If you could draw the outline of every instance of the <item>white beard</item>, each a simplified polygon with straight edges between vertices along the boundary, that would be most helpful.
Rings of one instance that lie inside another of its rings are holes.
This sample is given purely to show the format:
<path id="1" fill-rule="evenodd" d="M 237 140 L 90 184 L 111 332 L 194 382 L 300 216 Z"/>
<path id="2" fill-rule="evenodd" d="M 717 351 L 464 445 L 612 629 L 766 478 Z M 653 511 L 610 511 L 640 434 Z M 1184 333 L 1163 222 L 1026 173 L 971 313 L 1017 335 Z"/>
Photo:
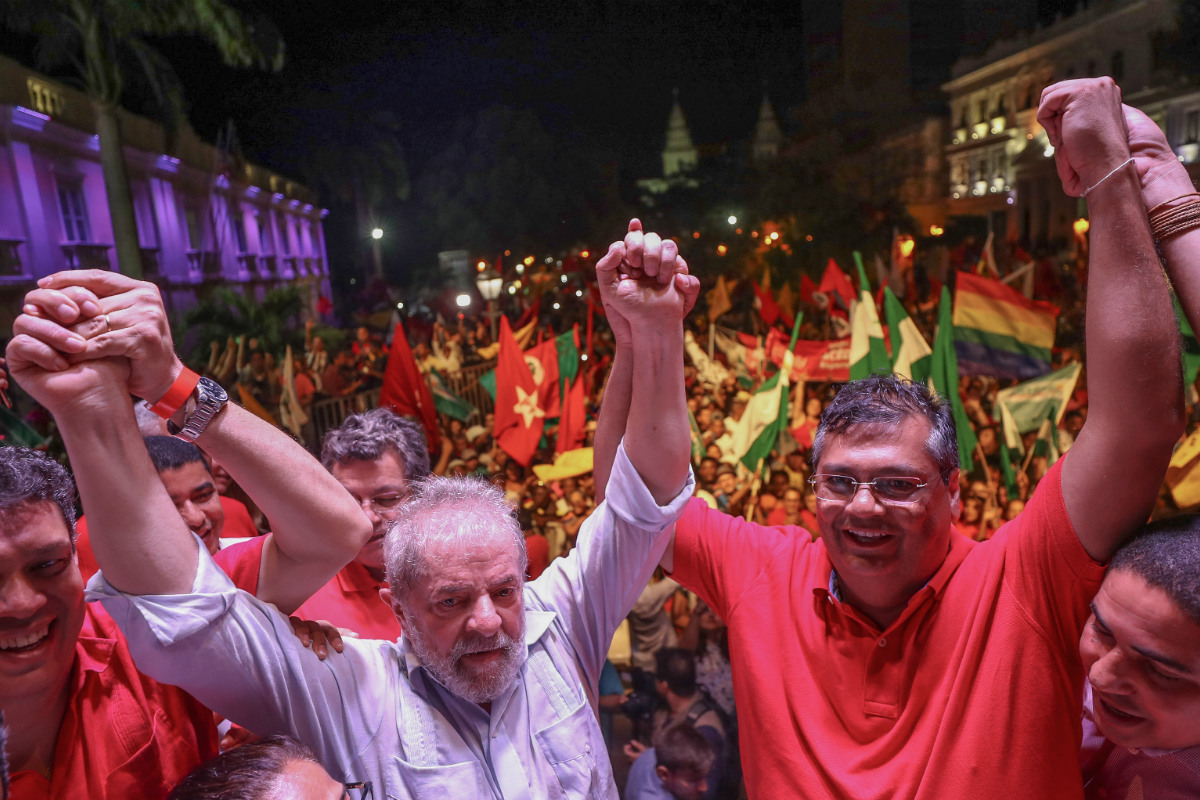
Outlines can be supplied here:
<path id="1" fill-rule="evenodd" d="M 445 656 L 432 651 L 414 626 L 404 628 L 404 636 L 408 638 L 414 652 L 428 672 L 451 693 L 470 702 L 487 703 L 496 700 L 510 688 L 518 678 L 526 658 L 524 643 L 524 622 L 523 617 L 518 639 L 511 638 L 502 630 L 491 638 L 472 634 L 457 641 L 449 654 Z M 503 651 L 502 660 L 489 668 L 487 673 L 480 675 L 469 675 L 461 663 L 462 656 L 477 652 L 498 649 Z"/>

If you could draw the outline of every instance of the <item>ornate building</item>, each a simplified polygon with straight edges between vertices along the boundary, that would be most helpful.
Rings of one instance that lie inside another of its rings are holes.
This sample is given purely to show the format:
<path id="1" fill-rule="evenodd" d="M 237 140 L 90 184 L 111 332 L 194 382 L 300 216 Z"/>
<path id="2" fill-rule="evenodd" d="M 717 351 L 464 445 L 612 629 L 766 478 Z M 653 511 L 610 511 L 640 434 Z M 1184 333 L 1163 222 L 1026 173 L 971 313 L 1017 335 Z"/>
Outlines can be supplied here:
<path id="1" fill-rule="evenodd" d="M 161 286 L 169 310 L 183 310 L 218 284 L 260 297 L 270 288 L 292 284 L 301 288 L 313 313 L 321 295 L 329 296 L 329 280 L 322 220 L 326 214 L 309 189 L 204 143 L 186 125 L 168 151 L 164 129 L 156 123 L 121 110 L 120 117 L 145 277 Z M 84 268 L 118 269 L 91 101 L 83 94 L 0 56 L 0 310 L 0 317 L 11 314 L 38 278 L 63 269 Z"/>

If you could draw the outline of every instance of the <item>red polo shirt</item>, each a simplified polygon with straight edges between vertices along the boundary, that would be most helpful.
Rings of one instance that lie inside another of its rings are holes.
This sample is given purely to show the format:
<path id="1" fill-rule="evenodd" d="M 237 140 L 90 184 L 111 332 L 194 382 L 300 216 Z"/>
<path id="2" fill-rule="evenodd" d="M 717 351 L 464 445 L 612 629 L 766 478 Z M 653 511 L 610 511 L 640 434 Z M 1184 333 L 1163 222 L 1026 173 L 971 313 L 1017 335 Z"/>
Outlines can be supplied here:
<path id="1" fill-rule="evenodd" d="M 294 615 L 307 620 L 326 620 L 341 628 L 352 630 L 361 638 L 394 641 L 400 637 L 401 627 L 393 612 L 380 598 L 378 590 L 386 584 L 373 578 L 359 562 L 351 562 L 295 611 Z M 213 560 L 226 572 L 237 587 L 252 594 L 257 594 L 263 548 L 267 540 L 265 535 L 224 548 L 217 553 Z"/>
<path id="2" fill-rule="evenodd" d="M 76 663 L 69 682 L 70 698 L 56 743 L 51 780 L 29 770 L 12 773 L 11 800 L 72 800 L 86 796 L 90 800 L 162 800 L 193 767 L 218 754 L 218 739 L 212 713 L 180 689 L 158 683 L 138 673 L 121 633 L 103 610 L 89 604 L 76 649 Z"/>
<path id="3" fill-rule="evenodd" d="M 902 615 L 885 631 L 828 592 L 832 568 L 823 540 L 744 522 L 693 500 L 677 526 L 674 554 L 675 578 L 701 596 L 727 622 L 746 785 L 751 798 L 853 798 L 857 800 L 961 798 L 1083 798 L 1078 759 L 1083 672 L 1076 646 L 1104 569 L 1089 558 L 1073 531 L 1062 498 L 1060 460 L 1044 479 L 1025 511 L 986 542 L 976 543 L 954 534 L 944 565 L 910 601 Z"/>

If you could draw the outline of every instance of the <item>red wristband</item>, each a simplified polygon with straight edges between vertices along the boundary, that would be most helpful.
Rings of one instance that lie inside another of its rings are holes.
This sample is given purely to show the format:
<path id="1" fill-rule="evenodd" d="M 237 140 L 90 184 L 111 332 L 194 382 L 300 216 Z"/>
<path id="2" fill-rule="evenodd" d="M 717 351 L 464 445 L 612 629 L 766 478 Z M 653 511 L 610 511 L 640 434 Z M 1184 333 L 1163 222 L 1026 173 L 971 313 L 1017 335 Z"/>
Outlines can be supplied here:
<path id="1" fill-rule="evenodd" d="M 183 405 L 195 389 L 199 380 L 198 374 L 184 366 L 183 370 L 162 398 L 150 408 L 153 412 L 163 419 L 170 419 Z"/>

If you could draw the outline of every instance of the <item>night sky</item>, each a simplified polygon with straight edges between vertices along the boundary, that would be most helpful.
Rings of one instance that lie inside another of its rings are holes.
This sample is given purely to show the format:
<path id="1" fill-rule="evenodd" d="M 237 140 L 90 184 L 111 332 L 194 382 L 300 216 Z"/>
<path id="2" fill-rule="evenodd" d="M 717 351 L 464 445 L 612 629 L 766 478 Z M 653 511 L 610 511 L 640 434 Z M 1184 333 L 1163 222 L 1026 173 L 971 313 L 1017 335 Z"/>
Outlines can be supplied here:
<path id="1" fill-rule="evenodd" d="M 252 159 L 295 174 L 294 159 L 280 142 L 291 121 L 308 113 L 312 90 L 324 94 L 323 105 L 353 114 L 372 109 L 389 109 L 401 121 L 405 149 L 415 168 L 438 147 L 456 118 L 496 103 L 533 109 L 553 136 L 586 136 L 617 154 L 625 165 L 652 170 L 657 166 L 672 89 L 677 87 L 697 140 L 706 143 L 747 137 L 754 124 L 765 81 L 772 100 L 781 113 L 804 97 L 804 56 L 801 3 L 778 0 L 671 0 L 634 2 L 630 0 L 490 2 L 255 2 L 280 27 L 287 45 L 287 66 L 275 75 L 223 69 L 208 45 L 175 41 L 163 46 L 186 85 L 191 121 L 200 135 L 212 140 L 226 119 L 235 119 L 243 149 Z M 1037 10 L 1044 20 L 1075 5 L 1074 0 L 1039 0 Z M 986 20 L 965 20 L 959 25 L 986 25 Z"/>

